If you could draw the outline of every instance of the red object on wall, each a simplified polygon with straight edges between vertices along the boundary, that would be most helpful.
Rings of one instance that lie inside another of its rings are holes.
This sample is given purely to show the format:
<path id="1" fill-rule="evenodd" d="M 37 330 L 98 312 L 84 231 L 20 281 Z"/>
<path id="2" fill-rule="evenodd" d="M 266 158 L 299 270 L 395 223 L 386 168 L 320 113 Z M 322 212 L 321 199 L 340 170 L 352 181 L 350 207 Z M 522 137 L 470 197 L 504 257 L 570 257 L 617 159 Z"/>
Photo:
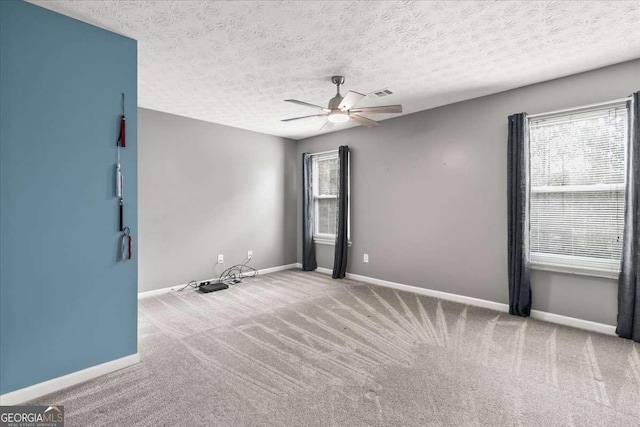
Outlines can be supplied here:
<path id="1" fill-rule="evenodd" d="M 118 144 L 122 147 L 126 147 L 126 119 L 124 115 L 121 116 L 120 128 L 120 132 L 118 140 Z"/>

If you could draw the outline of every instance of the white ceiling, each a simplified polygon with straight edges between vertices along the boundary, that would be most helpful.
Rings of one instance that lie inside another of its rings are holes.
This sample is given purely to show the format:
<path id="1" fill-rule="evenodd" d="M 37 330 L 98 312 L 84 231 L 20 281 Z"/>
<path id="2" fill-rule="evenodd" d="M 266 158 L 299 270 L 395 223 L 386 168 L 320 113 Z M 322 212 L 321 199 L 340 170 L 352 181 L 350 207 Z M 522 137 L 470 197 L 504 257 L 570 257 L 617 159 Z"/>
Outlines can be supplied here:
<path id="1" fill-rule="evenodd" d="M 367 97 L 359 106 L 403 103 L 405 114 L 584 71 L 640 57 L 640 1 L 439 1 L 425 2 L 403 1 L 336 2 L 318 1 L 256 1 L 246 2 L 105 0 L 101 1 L 33 0 L 36 4 L 139 40 L 139 106 L 222 124 L 295 139 L 317 135 L 324 119 L 316 118 L 282 124 L 281 119 L 315 113 L 310 109 L 283 102 L 287 97 L 325 106 L 335 92 L 329 78 L 336 73 L 347 77 L 343 93 L 350 89 L 366 93 L 389 86 L 396 94 L 383 98 Z M 348 124 L 334 127 L 333 131 L 353 126 Z M 377 116 L 383 120 L 398 115 Z"/>

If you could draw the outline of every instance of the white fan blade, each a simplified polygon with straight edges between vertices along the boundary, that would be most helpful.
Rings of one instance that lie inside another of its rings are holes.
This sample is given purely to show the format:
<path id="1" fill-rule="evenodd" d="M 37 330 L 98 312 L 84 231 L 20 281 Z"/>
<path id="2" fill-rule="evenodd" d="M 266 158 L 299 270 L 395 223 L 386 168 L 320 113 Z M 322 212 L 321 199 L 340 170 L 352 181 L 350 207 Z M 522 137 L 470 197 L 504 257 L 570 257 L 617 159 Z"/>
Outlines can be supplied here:
<path id="1" fill-rule="evenodd" d="M 350 110 L 351 113 L 364 114 L 370 114 L 393 113 L 402 113 L 402 105 L 389 105 L 387 106 L 382 106 L 366 107 L 354 109 Z"/>
<path id="2" fill-rule="evenodd" d="M 350 109 L 358 102 L 366 96 L 355 91 L 349 91 L 345 97 L 342 100 L 338 107 L 339 110 L 345 111 Z"/>
<path id="3" fill-rule="evenodd" d="M 322 131 L 331 129 L 334 125 L 334 123 L 327 120 L 326 123 L 318 130 Z"/>
<path id="4" fill-rule="evenodd" d="M 356 114 L 350 114 L 350 118 L 355 121 L 365 126 L 370 127 L 375 127 L 379 126 L 379 122 L 360 116 Z"/>
<path id="5" fill-rule="evenodd" d="M 285 102 L 288 102 L 313 108 L 318 109 L 320 109 L 326 112 L 330 112 L 331 110 L 327 108 L 312 104 L 301 101 L 290 99 L 286 99 Z"/>
<path id="6" fill-rule="evenodd" d="M 298 117 L 286 119 L 281 120 L 282 122 L 286 122 L 298 120 L 307 118 L 318 117 L 323 117 L 328 115 L 326 114 L 318 114 L 316 115 L 311 115 Z"/>

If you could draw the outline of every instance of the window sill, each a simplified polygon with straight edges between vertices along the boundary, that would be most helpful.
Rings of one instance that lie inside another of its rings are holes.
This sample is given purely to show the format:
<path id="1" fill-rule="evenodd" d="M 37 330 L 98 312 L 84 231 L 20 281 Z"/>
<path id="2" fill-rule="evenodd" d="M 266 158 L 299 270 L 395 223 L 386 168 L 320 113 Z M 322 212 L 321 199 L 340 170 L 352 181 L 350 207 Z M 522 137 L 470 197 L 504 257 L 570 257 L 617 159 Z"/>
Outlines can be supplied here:
<path id="1" fill-rule="evenodd" d="M 313 238 L 313 242 L 317 244 L 330 245 L 335 245 L 335 237 L 318 237 L 314 236 Z M 348 247 L 352 247 L 352 242 L 348 240 Z"/>
<path id="2" fill-rule="evenodd" d="M 597 277 L 612 279 L 618 280 L 619 272 L 605 269 L 583 267 L 581 266 L 573 266 L 543 262 L 532 262 L 530 264 L 530 268 L 535 270 L 546 271 L 569 274 Z"/>
<path id="3" fill-rule="evenodd" d="M 612 259 L 606 259 L 545 253 L 531 252 L 530 259 L 530 266 L 532 269 L 587 276 L 607 278 L 610 279 L 618 279 L 620 268 L 620 262 Z"/>

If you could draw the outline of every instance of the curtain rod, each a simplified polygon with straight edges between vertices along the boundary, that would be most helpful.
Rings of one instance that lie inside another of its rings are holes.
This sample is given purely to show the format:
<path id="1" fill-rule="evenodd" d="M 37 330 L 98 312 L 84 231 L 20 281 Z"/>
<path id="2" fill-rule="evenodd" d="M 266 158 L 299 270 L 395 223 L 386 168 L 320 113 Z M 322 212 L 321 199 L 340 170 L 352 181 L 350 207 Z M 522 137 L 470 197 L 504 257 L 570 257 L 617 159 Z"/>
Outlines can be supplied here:
<path id="1" fill-rule="evenodd" d="M 333 153 L 337 153 L 338 152 L 337 148 L 336 150 L 331 150 L 322 152 L 310 153 L 309 154 L 309 155 L 314 156 L 320 155 Z"/>
<path id="2" fill-rule="evenodd" d="M 526 117 L 533 118 L 551 115 L 565 113 L 586 109 L 598 107 L 603 106 L 631 101 L 634 97 L 627 97 L 609 101 L 579 106 L 565 109 L 529 115 Z"/>

